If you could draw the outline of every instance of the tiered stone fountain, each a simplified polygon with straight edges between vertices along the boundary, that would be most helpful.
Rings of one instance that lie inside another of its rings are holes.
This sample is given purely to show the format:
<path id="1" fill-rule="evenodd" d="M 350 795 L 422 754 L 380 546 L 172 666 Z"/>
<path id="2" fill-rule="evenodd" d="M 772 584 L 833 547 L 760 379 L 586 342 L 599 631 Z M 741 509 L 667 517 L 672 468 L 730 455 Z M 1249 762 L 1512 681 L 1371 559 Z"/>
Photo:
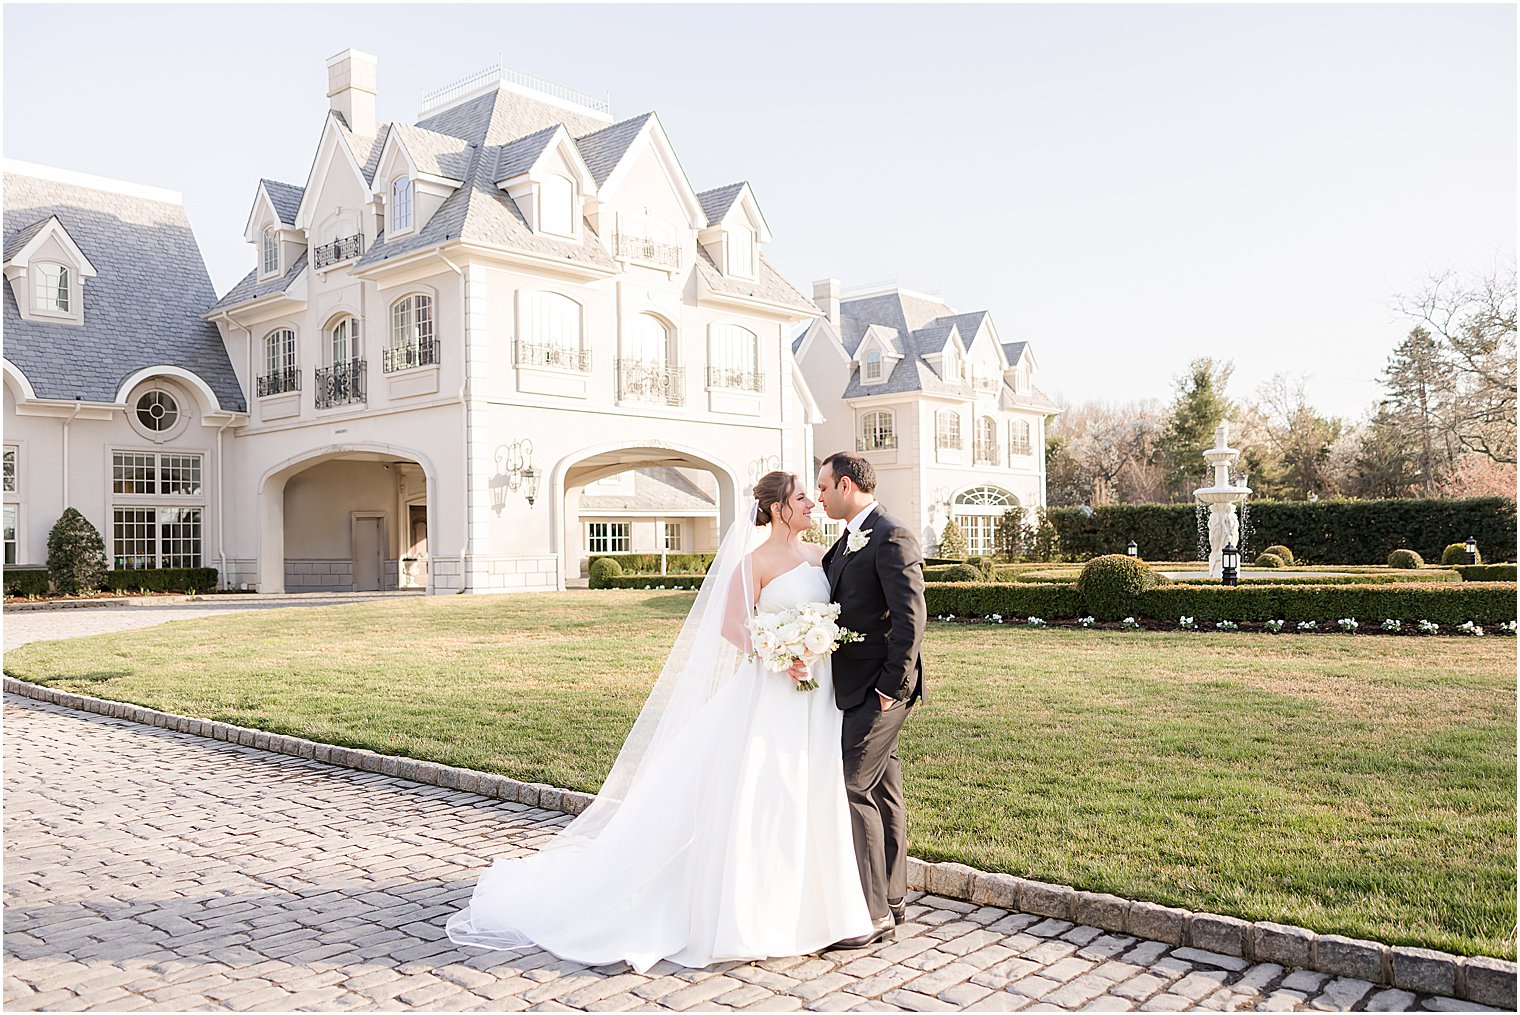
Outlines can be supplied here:
<path id="1" fill-rule="evenodd" d="M 1209 506 L 1208 532 L 1210 549 L 1208 574 L 1212 578 L 1221 578 L 1223 573 L 1222 549 L 1231 543 L 1239 548 L 1240 522 L 1236 512 L 1236 504 L 1243 504 L 1251 492 L 1249 486 L 1232 484 L 1230 477 L 1231 466 L 1238 460 L 1241 451 L 1228 447 L 1229 423 L 1225 422 L 1216 428 L 1214 447 L 1205 451 L 1203 455 L 1215 473 L 1213 485 L 1195 489 L 1195 497 L 1198 502 Z"/>

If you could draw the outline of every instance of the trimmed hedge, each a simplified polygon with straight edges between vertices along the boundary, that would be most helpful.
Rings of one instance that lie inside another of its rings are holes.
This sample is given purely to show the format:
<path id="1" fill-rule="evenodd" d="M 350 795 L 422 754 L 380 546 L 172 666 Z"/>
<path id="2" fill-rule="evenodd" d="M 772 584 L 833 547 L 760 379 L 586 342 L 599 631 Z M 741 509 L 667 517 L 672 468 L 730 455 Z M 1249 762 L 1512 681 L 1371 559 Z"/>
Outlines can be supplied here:
<path id="1" fill-rule="evenodd" d="M 587 566 L 602 558 L 616 561 L 624 574 L 645 574 L 659 576 L 660 566 L 660 553 L 615 553 L 615 554 L 592 554 Z M 716 554 L 712 552 L 702 553 L 673 553 L 666 554 L 668 575 L 705 574 Z"/>
<path id="2" fill-rule="evenodd" d="M 1441 555 L 1440 561 L 1442 565 L 1455 565 L 1460 564 L 1464 565 L 1468 562 L 1465 541 L 1460 543 L 1452 543 L 1445 547 Z M 1476 555 L 1477 559 L 1475 563 L 1481 564 L 1485 562 L 1480 548 Z"/>
<path id="3" fill-rule="evenodd" d="M 1143 561 L 1123 554 L 1111 554 L 1092 559 L 1083 567 L 1076 583 L 1077 589 L 1089 611 L 1099 619 L 1118 619 L 1130 612 L 1138 596 L 1158 584 L 1158 575 Z"/>
<path id="4" fill-rule="evenodd" d="M 1460 580 L 1454 569 L 1424 569 L 1414 572 L 1405 571 L 1368 574 L 1309 576 L 1279 576 L 1256 577 L 1248 573 L 1241 578 L 1242 582 L 1279 585 L 1346 585 L 1424 582 L 1441 582 L 1450 583 Z M 1218 584 L 1220 579 L 1200 578 L 1178 579 L 1179 584 L 1189 585 L 1208 584 Z"/>
<path id="5" fill-rule="evenodd" d="M 1417 569 L 1424 566 L 1424 561 L 1421 555 L 1415 551 L 1407 549 L 1396 549 L 1389 554 L 1387 564 L 1390 568 L 1409 569 Z"/>
<path id="6" fill-rule="evenodd" d="M 1292 547 L 1297 563 L 1382 564 L 1392 550 L 1405 546 L 1417 550 L 1428 560 L 1438 560 L 1453 537 L 1474 536 L 1489 560 L 1513 560 L 1516 546 L 1516 502 L 1511 498 L 1492 497 L 1448 500 L 1424 499 L 1394 500 L 1248 501 L 1247 550 L 1278 544 Z M 1048 509 L 1050 520 L 1058 531 L 1062 555 L 1069 559 L 1084 560 L 1107 553 L 1122 553 L 1132 538 L 1146 559 L 1192 560 L 1198 556 L 1198 533 L 1194 504 L 1102 505 L 1096 508 L 1063 507 Z"/>
<path id="7" fill-rule="evenodd" d="M 1276 553 L 1268 552 L 1264 552 L 1256 558 L 1254 563 L 1256 567 L 1271 568 L 1280 568 L 1284 567 L 1286 563 L 1285 559 Z"/>
<path id="8" fill-rule="evenodd" d="M 145 589 L 151 592 L 185 592 L 191 589 L 201 592 L 215 591 L 218 584 L 218 569 L 208 568 L 171 568 L 134 570 L 124 569 L 107 571 L 104 587 L 111 590 L 130 592 Z"/>
<path id="9" fill-rule="evenodd" d="M 1454 566 L 1450 569 L 1457 572 L 1463 581 L 1504 581 L 1513 582 L 1517 580 L 1517 566 L 1514 562 L 1505 564 L 1483 564 Z"/>
<path id="10" fill-rule="evenodd" d="M 659 588 L 663 586 L 665 590 L 697 590 L 706 576 L 702 574 L 666 575 L 629 575 L 625 574 L 606 578 L 599 587 L 609 589 L 634 589 Z"/>
<path id="11" fill-rule="evenodd" d="M 46 595 L 49 590 L 49 578 L 47 568 L 6 568 L 3 575 L 4 595 L 12 596 Z"/>
<path id="12" fill-rule="evenodd" d="M 608 578 L 617 577 L 623 573 L 621 567 L 616 559 L 609 557 L 602 557 L 591 561 L 588 569 L 589 579 L 589 587 L 593 589 L 606 587 L 605 583 Z"/>
<path id="13" fill-rule="evenodd" d="M 936 579 L 937 581 L 957 583 L 986 581 L 987 577 L 981 570 L 970 564 L 958 564 L 935 570 L 943 572 L 941 576 Z"/>
<path id="14" fill-rule="evenodd" d="M 1276 555 L 1286 564 L 1292 565 L 1296 560 L 1292 551 L 1289 547 L 1279 544 L 1275 544 L 1266 547 L 1263 553 Z"/>

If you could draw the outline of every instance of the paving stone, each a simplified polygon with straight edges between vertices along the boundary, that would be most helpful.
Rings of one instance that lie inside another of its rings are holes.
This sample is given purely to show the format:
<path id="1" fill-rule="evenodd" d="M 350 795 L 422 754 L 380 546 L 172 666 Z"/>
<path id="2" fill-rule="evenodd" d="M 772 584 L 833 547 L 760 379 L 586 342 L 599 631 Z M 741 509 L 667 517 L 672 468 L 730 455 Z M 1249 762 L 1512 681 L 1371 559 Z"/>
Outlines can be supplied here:
<path id="1" fill-rule="evenodd" d="M 1414 993 L 1394 988 L 1390 988 L 1378 991 L 1369 997 L 1363 1010 L 1370 1011 L 1409 1011 L 1417 999 Z"/>
<path id="2" fill-rule="evenodd" d="M 1388 950 L 1387 946 L 1380 943 L 1354 939 L 1338 935 L 1319 935 L 1314 944 L 1314 968 L 1343 977 L 1366 980 L 1370 982 L 1386 982 L 1384 966 Z"/>
<path id="3" fill-rule="evenodd" d="M 1512 1009 L 1516 1007 L 1516 963 L 1487 957 L 1467 957 L 1464 962 L 1466 988 L 1465 996 L 1474 1002 L 1503 1009 Z"/>
<path id="4" fill-rule="evenodd" d="M 1458 960 L 1452 955 L 1434 950 L 1401 946 L 1391 948 L 1393 983 L 1398 988 L 1416 992 L 1452 995 L 1456 992 Z"/>
<path id="5" fill-rule="evenodd" d="M 1252 955 L 1258 961 L 1267 961 L 1290 967 L 1304 967 L 1310 965 L 1315 934 L 1305 929 L 1258 920 L 1253 926 L 1252 937 Z"/>
<path id="6" fill-rule="evenodd" d="M 1372 986 L 1370 982 L 1354 978 L 1338 977 L 1326 984 L 1320 995 L 1309 1000 L 1310 1006 L 1318 1010 L 1348 1011 L 1369 992 Z"/>
<path id="7" fill-rule="evenodd" d="M 1198 964 L 1209 965 L 1238 972 L 1248 967 L 1249 963 L 1242 959 L 1227 954 L 1223 954 L 1202 949 L 1189 947 L 1173 949 L 1172 954 L 1180 959 Z"/>
<path id="8" fill-rule="evenodd" d="M 1109 988 L 1109 992 L 1117 996 L 1137 1001 L 1143 1001 L 1162 992 L 1170 980 L 1150 973 L 1142 973 Z"/>
<path id="9" fill-rule="evenodd" d="M 1044 996 L 1042 1000 L 1069 1010 L 1078 1008 L 1107 992 L 1113 985 L 1111 981 L 1087 973 L 1071 980 L 1053 992 Z"/>
<path id="10" fill-rule="evenodd" d="M 1188 941 L 1194 948 L 1223 955 L 1240 956 L 1247 954 L 1248 948 L 1247 936 L 1252 927 L 1250 923 L 1240 919 L 1216 914 L 1195 913 L 1188 922 Z"/>
<path id="11" fill-rule="evenodd" d="M 1125 931 L 1134 936 L 1175 945 L 1183 944 L 1188 914 L 1184 910 L 1145 902 L 1133 902 L 1127 912 Z"/>

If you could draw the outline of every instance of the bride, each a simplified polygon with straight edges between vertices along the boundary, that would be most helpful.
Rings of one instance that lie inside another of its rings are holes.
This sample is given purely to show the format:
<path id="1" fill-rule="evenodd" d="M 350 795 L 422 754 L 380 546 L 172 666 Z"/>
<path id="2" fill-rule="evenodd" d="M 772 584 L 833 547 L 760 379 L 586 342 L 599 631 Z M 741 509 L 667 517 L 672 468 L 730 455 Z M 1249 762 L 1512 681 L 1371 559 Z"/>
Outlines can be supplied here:
<path id="1" fill-rule="evenodd" d="M 468 906 L 448 919 L 447 934 L 455 943 L 501 949 L 539 946 L 560 957 L 599 966 L 623 960 L 640 973 L 664 959 L 687 966 L 811 953 L 872 930 L 854 852 L 841 760 L 841 713 L 836 706 L 828 656 L 808 669 L 817 691 L 799 691 L 792 677 L 744 660 L 750 644 L 745 621 L 751 614 L 829 600 L 829 584 L 820 564 L 823 548 L 800 539 L 811 528 L 813 503 L 796 475 L 772 471 L 755 486 L 750 512 L 727 533 L 656 684 L 600 792 L 590 806 L 537 854 L 517 859 L 500 858 L 481 875 Z"/>

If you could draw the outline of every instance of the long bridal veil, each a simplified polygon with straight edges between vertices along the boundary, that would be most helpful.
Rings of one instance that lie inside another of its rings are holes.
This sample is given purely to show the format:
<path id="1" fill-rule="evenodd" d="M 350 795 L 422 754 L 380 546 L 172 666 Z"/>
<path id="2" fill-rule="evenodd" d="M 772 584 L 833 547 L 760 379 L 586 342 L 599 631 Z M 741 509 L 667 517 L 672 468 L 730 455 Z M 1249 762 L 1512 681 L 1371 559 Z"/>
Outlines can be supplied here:
<path id="1" fill-rule="evenodd" d="M 728 530 L 646 702 L 594 801 L 534 856 L 512 863 L 528 863 L 566 851 L 584 850 L 606 830 L 661 751 L 739 671 L 743 653 L 734 640 L 756 597 L 750 554 L 770 530 L 756 525 L 757 503 L 753 500 Z M 513 929 L 477 926 L 466 909 L 448 920 L 448 936 L 457 943 L 500 948 L 522 947 L 534 943 Z"/>

